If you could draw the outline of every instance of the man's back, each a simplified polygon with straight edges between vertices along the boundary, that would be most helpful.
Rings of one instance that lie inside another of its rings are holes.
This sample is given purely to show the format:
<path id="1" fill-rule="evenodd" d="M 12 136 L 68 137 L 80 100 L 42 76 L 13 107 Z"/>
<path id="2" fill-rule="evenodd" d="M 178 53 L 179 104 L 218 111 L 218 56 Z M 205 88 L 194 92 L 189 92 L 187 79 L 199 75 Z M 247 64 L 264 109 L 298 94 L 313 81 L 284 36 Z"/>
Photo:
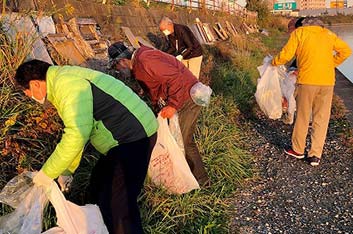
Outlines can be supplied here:
<path id="1" fill-rule="evenodd" d="M 295 55 L 297 59 L 298 69 L 299 72 L 298 77 L 298 84 L 321 85 L 330 86 L 335 84 L 335 75 L 334 68 L 345 60 L 350 55 L 351 51 L 348 45 L 329 30 L 319 26 L 305 26 L 297 29 L 292 33 L 287 44 L 281 52 L 279 57 L 275 57 L 276 64 L 281 64 L 281 62 L 288 59 L 289 60 Z"/>

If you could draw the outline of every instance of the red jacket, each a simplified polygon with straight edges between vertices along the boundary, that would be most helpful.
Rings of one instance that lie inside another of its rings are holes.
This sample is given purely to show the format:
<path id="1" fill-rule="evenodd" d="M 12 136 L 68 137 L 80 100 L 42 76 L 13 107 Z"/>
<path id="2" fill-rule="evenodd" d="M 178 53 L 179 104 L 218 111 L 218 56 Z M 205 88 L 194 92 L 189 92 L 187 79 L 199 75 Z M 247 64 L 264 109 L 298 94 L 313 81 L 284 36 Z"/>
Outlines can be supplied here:
<path id="1" fill-rule="evenodd" d="M 179 61 L 174 57 L 161 51 L 150 48 L 142 45 L 136 52 L 132 60 L 132 72 L 136 79 L 144 90 L 149 96 L 153 105 L 156 105 L 160 97 L 170 106 L 178 110 L 180 110 L 186 101 L 190 99 L 190 90 L 193 85 L 198 82 L 197 78 Z"/>

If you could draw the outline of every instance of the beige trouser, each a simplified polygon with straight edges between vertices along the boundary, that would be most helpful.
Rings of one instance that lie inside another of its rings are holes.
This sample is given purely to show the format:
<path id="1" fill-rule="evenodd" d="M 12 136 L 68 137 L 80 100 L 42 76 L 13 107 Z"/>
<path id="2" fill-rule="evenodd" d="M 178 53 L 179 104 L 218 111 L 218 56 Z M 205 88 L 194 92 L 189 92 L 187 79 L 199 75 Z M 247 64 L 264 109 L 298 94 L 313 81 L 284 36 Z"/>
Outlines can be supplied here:
<path id="1" fill-rule="evenodd" d="M 315 156 L 321 158 L 324 144 L 326 137 L 330 116 L 333 93 L 334 86 L 299 85 L 298 84 L 296 102 L 297 106 L 297 115 L 292 136 L 292 147 L 294 151 L 301 154 L 305 152 L 306 141 L 311 113 L 312 113 L 312 123 L 311 144 L 311 148 L 308 153 L 309 157 Z"/>
<path id="2" fill-rule="evenodd" d="M 200 70 L 203 56 L 198 56 L 200 57 L 196 57 L 189 59 L 184 59 L 181 61 L 192 73 L 198 80 L 199 78 Z"/>

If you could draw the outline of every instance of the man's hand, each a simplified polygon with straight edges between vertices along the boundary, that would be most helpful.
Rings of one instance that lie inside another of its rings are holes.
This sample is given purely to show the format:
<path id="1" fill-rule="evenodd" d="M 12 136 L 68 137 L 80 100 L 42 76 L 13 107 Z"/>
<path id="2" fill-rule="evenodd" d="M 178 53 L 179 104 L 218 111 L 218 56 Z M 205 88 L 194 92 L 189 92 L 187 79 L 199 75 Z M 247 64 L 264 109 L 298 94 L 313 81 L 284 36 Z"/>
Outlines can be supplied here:
<path id="1" fill-rule="evenodd" d="M 49 189 L 53 181 L 53 179 L 48 176 L 41 170 L 33 177 L 33 183 L 38 186 L 42 186 L 46 189 Z"/>
<path id="2" fill-rule="evenodd" d="M 69 191 L 73 180 L 73 176 L 71 175 L 67 176 L 63 175 L 60 175 L 57 180 L 60 186 L 62 192 L 67 192 Z"/>
<path id="3" fill-rule="evenodd" d="M 171 118 L 177 111 L 176 109 L 170 106 L 165 106 L 160 112 L 162 118 Z"/>

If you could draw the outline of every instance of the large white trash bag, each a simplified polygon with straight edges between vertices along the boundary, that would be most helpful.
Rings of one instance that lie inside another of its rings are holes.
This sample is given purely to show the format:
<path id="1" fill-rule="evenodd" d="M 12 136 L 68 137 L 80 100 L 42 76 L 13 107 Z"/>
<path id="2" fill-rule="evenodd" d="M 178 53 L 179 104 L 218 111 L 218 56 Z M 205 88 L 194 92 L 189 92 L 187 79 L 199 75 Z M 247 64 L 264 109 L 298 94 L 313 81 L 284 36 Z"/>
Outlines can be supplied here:
<path id="1" fill-rule="evenodd" d="M 198 183 L 193 175 L 181 150 L 170 132 L 169 125 L 168 127 L 167 119 L 164 119 L 159 115 L 157 119 L 159 124 L 158 132 L 157 141 L 152 153 L 150 162 L 148 170 L 148 174 L 152 181 L 156 185 L 164 187 L 168 192 L 178 194 L 188 193 L 192 190 L 200 188 Z"/>
<path id="2" fill-rule="evenodd" d="M 273 119 L 277 119 L 281 118 L 282 114 L 282 96 L 279 77 L 278 68 L 270 64 L 270 59 L 265 57 L 263 65 L 258 67 L 258 71 L 260 72 L 261 77 L 258 81 L 256 92 L 255 94 L 256 100 L 260 108 L 268 118 Z"/>
<path id="3" fill-rule="evenodd" d="M 289 124 L 293 124 L 294 120 L 294 114 L 296 110 L 296 101 L 294 95 L 296 83 L 297 78 L 293 71 L 292 71 L 288 73 L 287 72 L 284 78 L 281 82 L 281 85 L 282 95 L 287 99 L 288 103 L 288 107 L 286 112 L 283 118 L 282 119 L 284 123 Z"/>
<path id="4" fill-rule="evenodd" d="M 50 189 L 50 193 L 48 195 L 49 200 L 52 204 L 55 209 L 57 218 L 57 225 L 61 228 L 54 228 L 54 230 L 48 230 L 45 234 L 63 233 L 70 234 L 108 234 L 108 231 L 104 223 L 101 213 L 97 205 L 88 204 L 84 206 L 79 206 L 71 202 L 66 200 L 63 194 L 60 190 L 57 184 L 53 182 Z"/>
<path id="5" fill-rule="evenodd" d="M 178 113 L 175 113 L 169 120 L 169 128 L 172 135 L 179 147 L 183 153 L 183 155 L 185 155 L 185 151 L 182 134 L 181 131 L 179 122 L 179 118 Z"/>
<path id="6" fill-rule="evenodd" d="M 9 205 L 15 209 L 14 211 L 4 216 L 0 217 L 0 233 L 3 234 L 7 233 L 16 234 L 40 234 L 42 230 L 42 220 L 43 210 L 48 201 L 43 188 L 37 186 L 33 186 L 32 181 L 32 173 L 28 172 L 19 175 L 10 180 L 2 190 L 0 194 L 0 202 Z"/>
<path id="7" fill-rule="evenodd" d="M 40 234 L 42 230 L 42 226 L 43 212 L 45 205 L 49 199 L 56 211 L 58 227 L 50 229 L 43 233 L 48 234 L 108 234 L 108 232 L 102 218 L 99 208 L 95 205 L 91 205 L 79 206 L 66 200 L 59 188 L 57 184 L 53 181 L 50 188 L 46 193 L 43 188 L 32 184 L 32 177 L 36 174 L 27 172 L 20 175 L 11 180 L 4 188 L 0 194 L 0 201 L 6 204 L 11 205 L 16 209 L 11 213 L 0 218 L 0 233 L 23 234 Z M 3 199 L 6 195 L 7 199 Z M 20 192 L 23 192 L 22 196 Z"/>

